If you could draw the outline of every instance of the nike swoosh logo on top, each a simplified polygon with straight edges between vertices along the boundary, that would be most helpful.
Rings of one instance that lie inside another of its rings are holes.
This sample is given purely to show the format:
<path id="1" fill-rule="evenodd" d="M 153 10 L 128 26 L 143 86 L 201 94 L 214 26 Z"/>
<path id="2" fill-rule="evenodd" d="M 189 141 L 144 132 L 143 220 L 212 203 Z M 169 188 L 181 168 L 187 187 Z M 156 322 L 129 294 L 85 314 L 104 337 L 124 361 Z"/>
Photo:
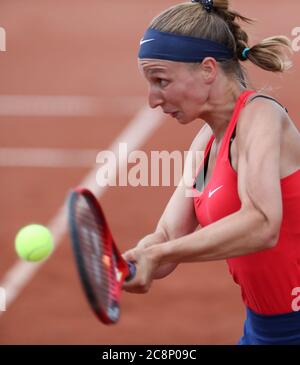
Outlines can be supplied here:
<path id="1" fill-rule="evenodd" d="M 142 40 L 140 41 L 140 45 L 142 45 L 142 44 L 150 42 L 156 40 L 154 39 L 145 39 L 147 40 Z"/>
<path id="2" fill-rule="evenodd" d="M 208 197 L 210 198 L 219 190 L 223 187 L 223 185 L 217 188 L 212 191 L 209 191 Z"/>

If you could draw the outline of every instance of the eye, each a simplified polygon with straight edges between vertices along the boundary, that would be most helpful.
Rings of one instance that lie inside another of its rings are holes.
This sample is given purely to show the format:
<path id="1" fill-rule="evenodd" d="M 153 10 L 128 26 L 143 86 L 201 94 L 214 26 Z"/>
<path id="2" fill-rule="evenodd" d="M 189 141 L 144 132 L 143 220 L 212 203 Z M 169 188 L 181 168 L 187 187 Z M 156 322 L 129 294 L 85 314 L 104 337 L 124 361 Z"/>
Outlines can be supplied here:
<path id="1" fill-rule="evenodd" d="M 168 86 L 169 82 L 168 80 L 160 78 L 156 78 L 155 81 L 161 88 L 166 88 L 164 87 Z"/>

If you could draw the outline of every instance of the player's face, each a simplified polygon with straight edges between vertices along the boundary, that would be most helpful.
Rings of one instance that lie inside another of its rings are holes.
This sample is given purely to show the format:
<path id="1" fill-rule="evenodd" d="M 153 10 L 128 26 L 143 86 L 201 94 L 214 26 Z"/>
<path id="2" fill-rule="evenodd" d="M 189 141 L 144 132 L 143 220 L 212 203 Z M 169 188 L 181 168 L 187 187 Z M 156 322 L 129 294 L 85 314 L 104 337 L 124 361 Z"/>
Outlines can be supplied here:
<path id="1" fill-rule="evenodd" d="M 209 85 L 204 82 L 203 75 L 200 65 L 191 65 L 185 63 L 150 59 L 148 60 L 139 60 L 139 68 L 146 78 L 149 84 L 149 104 L 151 108 L 161 107 L 164 113 L 168 114 L 177 119 L 180 123 L 185 124 L 190 122 L 200 117 L 204 110 L 205 102 L 207 101 L 209 90 Z"/>

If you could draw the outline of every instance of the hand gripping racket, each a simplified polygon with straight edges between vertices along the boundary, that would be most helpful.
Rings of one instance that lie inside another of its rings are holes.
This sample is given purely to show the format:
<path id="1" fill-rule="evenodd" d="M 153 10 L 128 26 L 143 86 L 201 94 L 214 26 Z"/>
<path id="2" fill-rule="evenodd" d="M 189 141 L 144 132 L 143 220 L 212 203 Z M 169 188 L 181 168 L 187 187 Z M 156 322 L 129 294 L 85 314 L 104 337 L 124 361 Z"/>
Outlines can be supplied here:
<path id="1" fill-rule="evenodd" d="M 136 268 L 134 264 L 123 259 L 115 243 L 101 207 L 97 200 L 89 190 L 82 188 L 77 188 L 70 193 L 68 200 L 68 215 L 70 236 L 78 270 L 83 287 L 88 300 L 94 312 L 101 321 L 106 324 L 112 324 L 117 322 L 120 316 L 120 298 L 122 285 L 124 280 L 129 281 L 135 276 Z"/>

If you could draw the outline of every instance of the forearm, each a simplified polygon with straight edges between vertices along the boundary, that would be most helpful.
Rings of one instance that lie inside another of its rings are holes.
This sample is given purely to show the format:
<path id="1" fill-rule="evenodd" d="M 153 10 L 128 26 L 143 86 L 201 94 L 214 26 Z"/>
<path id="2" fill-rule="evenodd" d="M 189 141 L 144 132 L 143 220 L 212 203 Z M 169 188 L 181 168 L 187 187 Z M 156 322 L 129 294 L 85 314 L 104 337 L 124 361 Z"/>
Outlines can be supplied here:
<path id="1" fill-rule="evenodd" d="M 255 210 L 245 211 L 241 210 L 193 233 L 171 241 L 161 244 L 161 245 L 148 248 L 150 254 L 159 264 L 174 262 L 172 263 L 189 262 L 200 262 L 225 259 L 233 257 L 241 256 L 257 252 L 272 246 L 277 238 L 271 232 L 269 228 L 268 223 L 262 215 Z"/>
<path id="2" fill-rule="evenodd" d="M 153 245 L 159 244 L 167 241 L 167 239 L 163 231 L 161 230 L 156 230 L 156 231 L 150 234 L 149 234 L 143 238 L 137 243 L 137 247 L 140 248 L 145 248 L 149 247 Z"/>
<path id="3" fill-rule="evenodd" d="M 168 240 L 164 231 L 163 230 L 158 228 L 156 231 L 146 236 L 138 242 L 137 247 L 137 248 L 141 248 L 145 249 L 150 247 L 164 243 Z M 171 273 L 172 272 L 173 272 L 177 265 L 176 263 L 168 263 L 164 264 L 160 264 L 158 268 L 153 275 L 153 279 L 157 280 L 165 277 Z"/>

